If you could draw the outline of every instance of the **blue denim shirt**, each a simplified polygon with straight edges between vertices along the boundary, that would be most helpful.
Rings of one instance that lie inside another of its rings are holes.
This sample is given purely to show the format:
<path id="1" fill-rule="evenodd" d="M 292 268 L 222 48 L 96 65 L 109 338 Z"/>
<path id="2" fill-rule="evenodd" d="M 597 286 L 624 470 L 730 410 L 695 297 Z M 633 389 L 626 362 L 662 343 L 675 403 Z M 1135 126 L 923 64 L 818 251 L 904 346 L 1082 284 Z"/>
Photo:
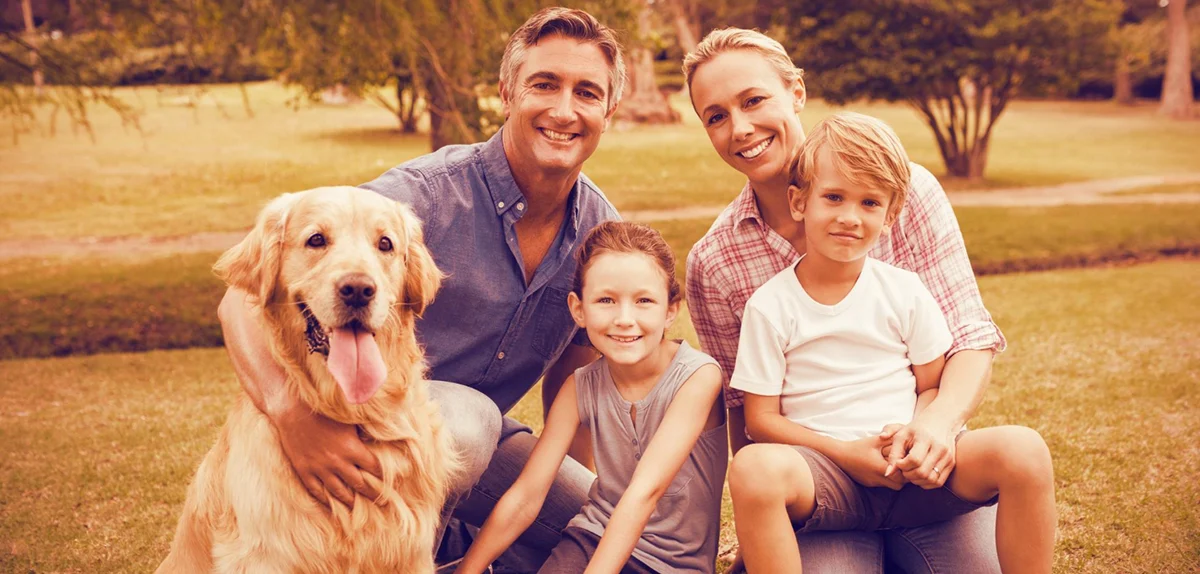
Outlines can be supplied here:
<path id="1" fill-rule="evenodd" d="M 615 208 L 588 178 L 581 174 L 568 199 L 568 211 L 558 235 L 527 286 L 515 226 L 525 210 L 525 198 L 514 181 L 499 132 L 481 144 L 449 146 L 397 166 L 362 187 L 410 205 L 423 222 L 425 240 L 438 267 L 448 275 L 434 301 L 417 325 L 419 339 L 425 347 L 432 379 L 459 383 L 475 388 L 492 399 L 504 413 L 513 407 L 561 354 L 577 330 L 566 305 L 575 270 L 574 251 L 590 229 L 601 222 L 619 218 Z"/>

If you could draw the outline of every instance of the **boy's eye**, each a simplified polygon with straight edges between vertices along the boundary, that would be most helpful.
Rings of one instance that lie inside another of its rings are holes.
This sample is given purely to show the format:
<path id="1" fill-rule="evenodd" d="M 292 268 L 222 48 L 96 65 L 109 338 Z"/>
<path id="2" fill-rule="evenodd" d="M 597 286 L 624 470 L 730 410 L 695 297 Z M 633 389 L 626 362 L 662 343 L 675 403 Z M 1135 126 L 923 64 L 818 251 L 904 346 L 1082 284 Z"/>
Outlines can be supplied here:
<path id="1" fill-rule="evenodd" d="M 868 207 L 879 207 L 882 205 L 879 201 L 871 199 L 863 200 L 863 204 Z"/>
<path id="2" fill-rule="evenodd" d="M 842 200 L 842 196 L 840 194 L 832 193 L 826 193 L 822 197 L 832 202 L 839 202 Z"/>

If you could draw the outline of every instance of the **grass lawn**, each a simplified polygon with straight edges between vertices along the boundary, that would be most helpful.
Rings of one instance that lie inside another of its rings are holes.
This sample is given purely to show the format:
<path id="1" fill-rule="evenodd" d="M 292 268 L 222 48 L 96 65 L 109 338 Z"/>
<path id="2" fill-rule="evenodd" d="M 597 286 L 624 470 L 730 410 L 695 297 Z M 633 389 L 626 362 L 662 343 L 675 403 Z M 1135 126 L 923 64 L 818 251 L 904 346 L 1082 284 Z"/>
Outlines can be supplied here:
<path id="1" fill-rule="evenodd" d="M 1200 263 L 1170 260 L 1134 267 L 1007 275 L 980 279 L 985 299 L 1010 341 L 1010 349 L 997 362 L 992 387 L 973 425 L 1022 424 L 1038 429 L 1055 455 L 1059 520 L 1055 572 L 1193 572 L 1200 568 L 1200 490 L 1194 471 L 1200 463 L 1200 403 L 1195 392 L 1200 380 L 1200 306 L 1195 290 Z M 238 390 L 223 350 L 207 349 L 0 362 L 0 571 L 112 572 L 149 571 L 164 557 L 191 473 L 211 444 Z M 540 416 L 536 398 L 530 395 L 518 408 L 517 415 L 533 423 Z"/>
<path id="2" fill-rule="evenodd" d="M 218 253 L 144 257 L 77 257 L 7 260 L 0 270 L 0 308 L 7 309 L 9 320 L 0 322 L 0 359 L 9 358 L 220 345 L 221 339 L 215 309 L 225 288 L 209 270 Z M 1147 259 L 1165 250 L 1178 249 L 1200 254 L 1200 204 L 1162 205 L 1135 204 L 1034 208 L 959 208 L 958 213 L 975 270 L 985 275 L 1016 270 L 1063 267 L 1123 258 Z M 711 225 L 707 219 L 655 222 L 677 254 L 677 274 L 683 282 L 686 253 Z"/>
<path id="3" fill-rule="evenodd" d="M 0 137 L 0 202 L 0 231 L 6 239 L 179 234 L 247 229 L 261 204 L 279 193 L 324 185 L 361 183 L 429 149 L 426 136 L 396 134 L 394 119 L 371 102 L 344 107 L 307 106 L 295 111 L 284 104 L 290 95 L 273 82 L 250 85 L 254 117 L 246 117 L 237 88 L 217 85 L 196 107 L 178 106 L 174 88 L 121 90 L 122 96 L 145 110 L 141 132 L 123 127 L 111 112 L 98 108 L 92 115 L 97 142 L 60 124 L 57 135 L 26 133 L 15 146 L 9 137 Z M 1196 171 L 1194 150 L 1200 148 L 1200 130 L 1190 123 L 1174 123 L 1156 116 L 1152 107 L 1119 108 L 1103 102 L 1015 102 L 1005 114 L 995 131 L 986 187 L 1054 184 L 1068 181 Z M 685 121 L 682 125 L 658 127 L 613 126 L 585 169 L 621 210 L 727 204 L 744 180 L 716 156 L 687 101 L 675 96 Z M 896 104 L 855 104 L 850 108 L 882 117 L 897 129 L 914 159 L 940 174 L 943 170 L 930 132 L 909 108 Z M 814 99 L 801 117 L 808 126 L 837 109 Z M 0 136 L 10 132 L 13 127 L 0 119 Z"/>

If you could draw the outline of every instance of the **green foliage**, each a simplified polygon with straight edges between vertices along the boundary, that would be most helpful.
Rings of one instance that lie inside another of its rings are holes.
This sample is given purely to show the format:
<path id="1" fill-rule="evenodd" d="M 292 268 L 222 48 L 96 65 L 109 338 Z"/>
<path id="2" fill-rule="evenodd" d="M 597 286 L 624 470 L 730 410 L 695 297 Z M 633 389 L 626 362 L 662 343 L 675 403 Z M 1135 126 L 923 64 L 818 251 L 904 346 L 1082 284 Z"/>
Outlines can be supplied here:
<path id="1" fill-rule="evenodd" d="M 982 178 L 992 127 L 1012 98 L 1021 93 L 1060 92 L 1074 81 L 1078 70 L 1105 60 L 1111 51 L 1106 41 L 1119 13 L 1112 0 L 1031 0 L 1020 2 L 1001 0 L 945 0 L 922 2 L 903 0 L 853 0 L 848 2 L 830 1 L 805 2 L 779 15 L 797 62 L 808 70 L 822 97 L 839 104 L 862 98 L 908 102 L 924 116 L 937 140 L 948 171 L 957 177 Z"/>

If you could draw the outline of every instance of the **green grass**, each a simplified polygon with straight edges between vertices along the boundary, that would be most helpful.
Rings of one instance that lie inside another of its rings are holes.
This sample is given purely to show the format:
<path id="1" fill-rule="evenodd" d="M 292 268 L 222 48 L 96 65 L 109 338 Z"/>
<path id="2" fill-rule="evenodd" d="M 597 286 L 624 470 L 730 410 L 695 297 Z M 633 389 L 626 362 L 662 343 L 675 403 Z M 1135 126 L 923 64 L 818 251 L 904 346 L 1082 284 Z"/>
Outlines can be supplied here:
<path id="1" fill-rule="evenodd" d="M 1008 275 L 980 279 L 985 299 L 1011 344 L 997 362 L 992 385 L 973 425 L 1023 424 L 1041 431 L 1055 456 L 1059 525 L 1055 572 L 1188 572 L 1200 569 L 1200 487 L 1193 478 L 1200 461 L 1200 403 L 1195 392 L 1200 380 L 1200 309 L 1195 292 L 1200 263 L 1172 261 L 1125 268 Z M 165 554 L 190 475 L 213 440 L 239 389 L 222 349 L 0 361 L 0 571 L 119 572 L 150 571 Z M 536 427 L 541 414 L 536 395 L 529 395 L 513 412 Z M 723 535 L 732 535 L 726 520 Z"/>
<path id="2" fill-rule="evenodd" d="M 388 113 L 370 102 L 344 107 L 306 106 L 296 111 L 284 105 L 290 94 L 272 82 L 249 86 L 255 117 L 247 117 L 235 87 L 214 85 L 196 108 L 173 105 L 174 89 L 161 99 L 154 88 L 121 90 L 122 96 L 145 110 L 142 133 L 123 127 L 112 113 L 98 108 L 92 115 L 97 141 L 60 125 L 56 136 L 43 133 L 24 134 L 17 146 L 4 136 L 13 126 L 0 119 L 0 202 L 0 233 L 7 239 L 24 239 L 140 235 L 151 236 L 246 229 L 260 206 L 278 193 L 332 184 L 358 184 L 428 150 L 425 135 L 400 135 Z M 1014 102 L 996 127 L 985 188 L 1196 171 L 1194 150 L 1200 148 L 1200 132 L 1193 124 L 1162 120 L 1150 106 L 1126 108 L 1095 102 Z M 682 125 L 651 127 L 613 126 L 585 169 L 621 210 L 726 204 L 743 185 L 742 177 L 719 159 L 686 100 L 677 94 L 672 100 L 685 118 Z M 913 112 L 903 105 L 858 103 L 850 108 L 882 117 L 897 129 L 913 158 L 939 174 L 944 172 L 930 132 Z M 840 108 L 811 100 L 801 118 L 807 127 Z M 946 187 L 962 186 L 961 182 L 945 181 Z"/>
<path id="3" fill-rule="evenodd" d="M 0 359 L 8 358 L 220 345 L 221 338 L 215 310 L 225 288 L 209 270 L 218 253 L 140 258 L 128 257 L 75 257 L 7 260 L 0 270 L 0 282 L 7 286 L 0 294 L 0 308 L 7 309 L 8 320 L 0 322 Z M 961 208 L 957 210 L 973 265 L 979 274 L 1089 265 L 1103 262 L 1151 259 L 1170 249 L 1200 255 L 1200 204 L 1164 205 L 1137 204 L 1031 208 Z M 712 223 L 706 219 L 655 222 L 677 255 L 677 276 L 682 283 L 687 252 Z"/>

